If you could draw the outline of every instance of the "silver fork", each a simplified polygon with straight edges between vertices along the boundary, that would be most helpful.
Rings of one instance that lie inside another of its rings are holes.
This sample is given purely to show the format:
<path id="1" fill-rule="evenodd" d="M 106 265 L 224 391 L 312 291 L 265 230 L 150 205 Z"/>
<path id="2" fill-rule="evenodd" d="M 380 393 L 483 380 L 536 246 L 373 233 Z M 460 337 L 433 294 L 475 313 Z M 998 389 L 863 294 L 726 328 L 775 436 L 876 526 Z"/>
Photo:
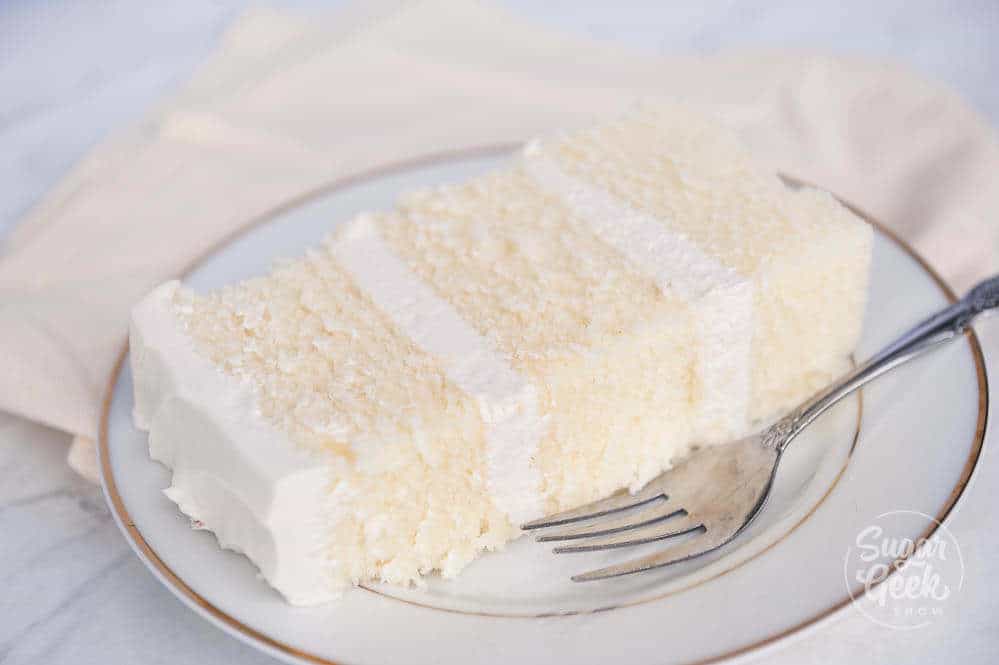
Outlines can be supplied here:
<path id="1" fill-rule="evenodd" d="M 897 338 L 874 356 L 761 432 L 729 443 L 702 448 L 656 478 L 635 494 L 624 491 L 602 500 L 524 524 L 524 530 L 549 529 L 536 539 L 541 542 L 566 541 L 554 549 L 555 553 L 585 552 L 632 546 L 671 539 L 684 534 L 697 535 L 656 554 L 571 577 L 578 582 L 614 577 L 662 567 L 708 553 L 731 541 L 760 513 L 768 497 L 781 455 L 798 434 L 835 403 L 878 376 L 962 334 L 978 314 L 999 306 L 999 275 L 973 287 L 965 297 L 934 314 Z"/>

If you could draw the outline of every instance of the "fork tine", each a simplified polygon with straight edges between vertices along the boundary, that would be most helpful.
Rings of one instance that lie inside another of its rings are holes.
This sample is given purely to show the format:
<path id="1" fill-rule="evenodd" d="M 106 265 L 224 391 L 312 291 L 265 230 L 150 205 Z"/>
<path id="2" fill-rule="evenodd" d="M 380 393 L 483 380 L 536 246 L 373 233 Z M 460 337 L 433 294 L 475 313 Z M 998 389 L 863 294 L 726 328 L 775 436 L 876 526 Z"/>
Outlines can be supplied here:
<path id="1" fill-rule="evenodd" d="M 521 525 L 522 529 L 529 530 L 561 525 L 582 520 L 601 516 L 644 505 L 659 498 L 667 498 L 657 484 L 655 487 L 648 486 L 633 495 L 625 490 L 606 498 L 566 511 L 547 516 Z"/>
<path id="2" fill-rule="evenodd" d="M 707 553 L 726 543 L 727 539 L 710 538 L 706 536 L 701 536 L 658 553 L 620 564 L 606 567 L 573 576 L 571 579 L 576 582 L 584 582 L 620 576 L 644 571 L 680 562 Z"/>
<path id="3" fill-rule="evenodd" d="M 616 532 L 600 537 L 589 539 L 581 543 L 556 547 L 553 551 L 559 553 L 587 552 L 645 544 L 674 537 L 703 529 L 703 525 L 697 520 L 688 515 L 679 519 L 661 520 L 639 528 Z"/>
<path id="4" fill-rule="evenodd" d="M 545 532 L 536 538 L 537 542 L 546 542 L 575 539 L 606 535 L 646 526 L 681 515 L 686 514 L 682 509 L 674 507 L 666 500 L 659 500 L 650 502 L 632 510 L 620 511 L 597 521 L 574 522 L 560 528 L 555 528 Z"/>

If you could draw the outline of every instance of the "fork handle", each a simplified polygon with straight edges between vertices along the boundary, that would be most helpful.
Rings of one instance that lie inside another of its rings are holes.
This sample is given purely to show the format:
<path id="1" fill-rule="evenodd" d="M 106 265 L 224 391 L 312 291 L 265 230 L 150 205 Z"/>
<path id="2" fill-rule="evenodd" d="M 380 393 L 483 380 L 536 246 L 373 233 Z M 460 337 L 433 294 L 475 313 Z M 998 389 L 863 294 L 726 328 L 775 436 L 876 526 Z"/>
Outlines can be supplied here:
<path id="1" fill-rule="evenodd" d="M 983 280 L 968 292 L 965 297 L 935 313 L 901 335 L 865 362 L 827 388 L 822 390 L 769 428 L 764 434 L 764 443 L 782 452 L 794 437 L 820 415 L 843 398 L 862 386 L 892 369 L 959 336 L 968 329 L 973 319 L 983 312 L 999 306 L 999 275 Z"/>

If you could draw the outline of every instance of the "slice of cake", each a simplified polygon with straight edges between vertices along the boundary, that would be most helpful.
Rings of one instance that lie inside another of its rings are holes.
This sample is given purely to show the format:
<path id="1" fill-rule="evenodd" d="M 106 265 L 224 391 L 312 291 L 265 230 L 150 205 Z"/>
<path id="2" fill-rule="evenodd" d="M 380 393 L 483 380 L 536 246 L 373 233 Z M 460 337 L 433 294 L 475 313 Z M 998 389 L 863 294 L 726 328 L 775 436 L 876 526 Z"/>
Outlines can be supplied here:
<path id="1" fill-rule="evenodd" d="M 150 454 L 174 470 L 168 496 L 197 523 L 215 532 L 222 546 L 247 553 L 268 581 L 294 604 L 328 600 L 344 587 L 373 579 L 407 584 L 434 570 L 451 577 L 480 553 L 515 538 L 521 522 L 601 497 L 623 487 L 638 488 L 696 445 L 720 442 L 744 434 L 810 394 L 844 369 L 861 328 L 872 230 L 823 191 L 793 190 L 757 167 L 731 133 L 680 107 L 640 110 L 616 122 L 530 144 L 507 168 L 463 184 L 409 194 L 394 210 L 363 215 L 339 227 L 323 246 L 256 279 L 198 296 L 174 281 L 156 289 L 134 309 L 131 339 L 136 425 L 149 431 Z"/>

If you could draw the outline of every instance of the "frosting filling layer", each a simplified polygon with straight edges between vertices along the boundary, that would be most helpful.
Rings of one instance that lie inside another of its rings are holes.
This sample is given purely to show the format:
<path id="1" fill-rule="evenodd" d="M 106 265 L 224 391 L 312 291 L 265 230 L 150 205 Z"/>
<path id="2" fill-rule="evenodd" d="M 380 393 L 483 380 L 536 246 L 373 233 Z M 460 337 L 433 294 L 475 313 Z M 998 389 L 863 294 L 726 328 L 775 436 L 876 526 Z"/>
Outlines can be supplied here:
<path id="1" fill-rule="evenodd" d="M 698 358 L 698 396 L 700 405 L 698 436 L 706 441 L 721 440 L 741 431 L 747 426 L 751 385 L 751 353 L 753 322 L 753 289 L 750 281 L 706 254 L 680 234 L 673 232 L 660 220 L 617 199 L 608 192 L 565 173 L 553 159 L 544 154 L 539 143 L 533 142 L 524 149 L 523 162 L 525 171 L 543 189 L 559 197 L 576 216 L 585 221 L 604 242 L 615 248 L 642 271 L 649 275 L 663 292 L 676 292 L 694 308 L 699 341 Z"/>
<path id="2" fill-rule="evenodd" d="M 546 430 L 546 419 L 539 415 L 536 388 L 514 371 L 506 360 L 447 303 L 417 278 L 383 240 L 373 217 L 364 214 L 351 222 L 328 243 L 338 262 L 351 274 L 360 289 L 418 346 L 438 359 L 450 380 L 476 401 L 485 426 L 489 486 L 494 502 L 516 524 L 541 514 L 540 476 L 533 463 L 540 441 Z"/>

